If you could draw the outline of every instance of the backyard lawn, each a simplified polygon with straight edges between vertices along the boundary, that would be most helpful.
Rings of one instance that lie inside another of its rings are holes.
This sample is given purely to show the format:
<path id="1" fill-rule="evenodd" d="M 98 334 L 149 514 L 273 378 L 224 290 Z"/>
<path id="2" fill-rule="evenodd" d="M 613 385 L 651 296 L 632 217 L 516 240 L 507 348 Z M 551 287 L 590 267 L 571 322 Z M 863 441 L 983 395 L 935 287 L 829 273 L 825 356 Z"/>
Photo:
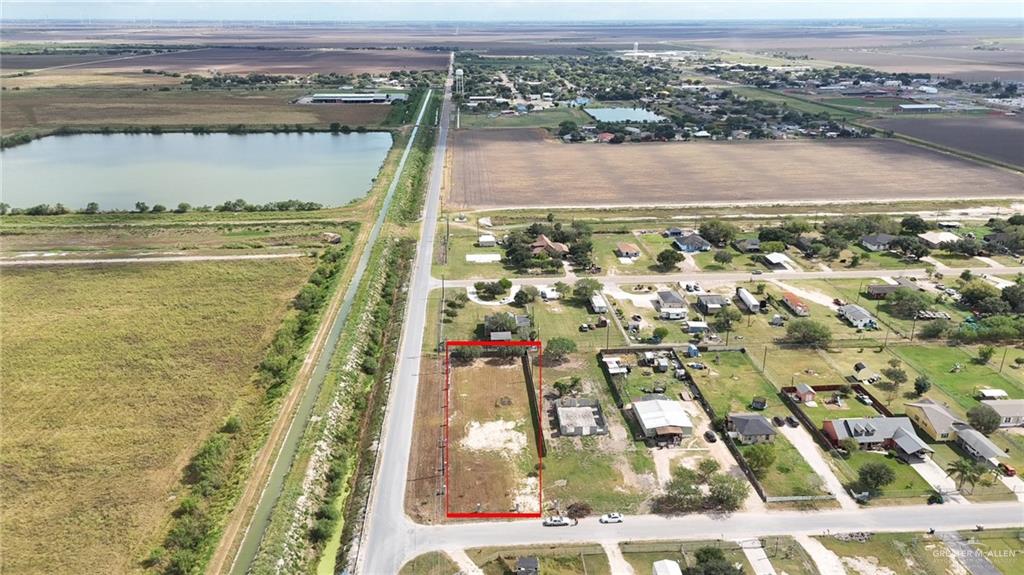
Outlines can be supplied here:
<path id="1" fill-rule="evenodd" d="M 479 566 L 485 575 L 510 575 L 515 573 L 516 559 L 525 556 L 534 556 L 539 558 L 541 572 L 547 575 L 577 575 L 585 573 L 589 575 L 612 575 L 605 552 L 600 545 L 590 544 L 567 545 L 503 547 L 476 548 L 465 550 L 470 559 Z"/>
<path id="2" fill-rule="evenodd" d="M 643 542 L 624 542 L 619 545 L 625 560 L 630 564 L 637 575 L 650 573 L 654 562 L 667 559 L 677 561 L 681 567 L 694 566 L 696 562 L 694 552 L 703 547 L 717 547 L 723 551 L 728 562 L 740 567 L 746 575 L 753 575 L 754 571 L 747 560 L 742 550 L 735 542 L 713 541 L 665 541 Z"/>
<path id="3" fill-rule="evenodd" d="M 461 572 L 458 567 L 445 553 L 439 552 L 431 552 L 419 556 L 406 563 L 400 570 L 399 575 L 457 575 Z"/>
<path id="4" fill-rule="evenodd" d="M 1024 399 L 1024 387 L 1021 383 L 1002 376 L 988 365 L 980 365 L 974 362 L 974 358 L 961 348 L 955 347 L 921 346 L 901 346 L 892 346 L 894 352 L 917 371 L 927 375 L 934 385 L 938 386 L 966 411 L 978 403 L 975 397 L 979 389 L 988 387 L 1002 389 L 1013 399 Z M 954 373 L 951 369 L 958 363 L 962 370 Z"/>
<path id="5" fill-rule="evenodd" d="M 987 530 L 981 533 L 973 532 L 960 532 L 961 536 L 980 552 L 998 569 L 1005 575 L 1012 575 L 1024 573 L 1024 531 L 1017 529 L 1003 529 L 1001 530 Z"/>

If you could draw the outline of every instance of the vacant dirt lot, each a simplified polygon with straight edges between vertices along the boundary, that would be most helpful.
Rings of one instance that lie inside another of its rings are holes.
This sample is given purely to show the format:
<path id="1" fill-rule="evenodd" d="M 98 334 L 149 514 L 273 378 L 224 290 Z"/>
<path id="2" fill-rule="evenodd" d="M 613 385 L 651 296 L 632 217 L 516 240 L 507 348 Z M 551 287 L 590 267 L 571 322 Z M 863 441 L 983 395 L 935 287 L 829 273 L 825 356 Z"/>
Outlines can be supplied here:
<path id="1" fill-rule="evenodd" d="M 390 109 L 387 105 L 334 105 L 312 106 L 293 105 L 289 102 L 309 91 L 296 89 L 284 89 L 260 91 L 205 91 L 175 90 L 168 92 L 143 91 L 131 89 L 81 89 L 68 90 L 28 90 L 4 93 L 4 106 L 0 109 L 0 124 L 5 135 L 23 130 L 47 131 L 64 126 L 92 127 L 137 125 L 190 126 L 197 125 L 220 126 L 239 124 L 253 125 L 290 124 L 324 125 L 334 122 L 356 126 L 376 125 L 385 119 Z"/>
<path id="2" fill-rule="evenodd" d="M 457 207 L 480 208 L 539 206 L 620 206 L 803 201 L 819 202 L 927 198 L 985 197 L 1019 197 L 1024 176 L 890 140 L 811 142 L 708 142 L 607 145 L 593 144 L 569 145 L 546 139 L 540 130 L 491 130 L 459 130 L 454 137 L 453 185 L 449 200 Z"/>
<path id="3" fill-rule="evenodd" d="M 982 117 L 948 118 L 931 119 L 927 118 L 890 118 L 872 123 L 878 127 L 895 131 L 916 138 L 1018 166 L 1024 167 L 1024 118 L 998 115 Z"/>
<path id="4" fill-rule="evenodd" d="M 539 484 L 537 478 L 527 476 L 538 461 L 534 426 L 531 419 L 522 366 L 519 360 L 478 359 L 470 365 L 452 367 L 449 395 L 449 433 L 448 512 L 453 513 L 474 513 L 539 512 Z"/>

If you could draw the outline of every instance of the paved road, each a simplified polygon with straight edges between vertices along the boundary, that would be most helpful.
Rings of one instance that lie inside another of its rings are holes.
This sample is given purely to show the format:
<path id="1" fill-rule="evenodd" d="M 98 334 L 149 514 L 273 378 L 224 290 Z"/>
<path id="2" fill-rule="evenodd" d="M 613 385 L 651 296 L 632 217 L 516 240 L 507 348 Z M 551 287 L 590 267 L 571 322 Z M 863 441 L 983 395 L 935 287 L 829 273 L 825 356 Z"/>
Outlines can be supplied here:
<path id="1" fill-rule="evenodd" d="M 627 516 L 621 525 L 600 525 L 595 517 L 582 520 L 577 527 L 543 528 L 538 520 L 418 526 L 407 521 L 403 529 L 395 531 L 390 538 L 390 547 L 377 549 L 382 553 L 396 556 L 388 563 L 400 564 L 399 554 L 405 554 L 405 560 L 429 551 L 439 550 L 456 544 L 465 547 L 570 543 L 676 539 L 683 540 L 725 539 L 732 540 L 774 535 L 821 535 L 829 531 L 833 533 L 860 531 L 883 532 L 922 532 L 932 527 L 940 531 L 964 530 L 982 524 L 989 528 L 1024 526 L 1024 504 L 1000 502 L 970 505 L 953 505 L 874 507 L 855 510 L 744 512 L 725 517 L 690 515 L 672 518 L 651 515 Z M 372 575 L 398 572 L 386 569 L 372 570 L 364 569 L 358 573 Z M 401 492 L 395 492 L 396 500 L 402 499 Z"/>
<path id="2" fill-rule="evenodd" d="M 745 556 L 752 567 L 756 575 L 777 575 L 775 568 L 771 563 L 759 538 L 752 538 L 737 541 L 741 548 Z"/>
<path id="3" fill-rule="evenodd" d="M 409 559 L 410 543 L 416 540 L 416 527 L 405 515 L 404 504 L 408 465 L 419 376 L 420 359 L 427 312 L 434 239 L 438 217 L 451 109 L 451 92 L 452 70 L 450 65 L 440 116 L 440 122 L 427 191 L 423 224 L 412 275 L 404 327 L 388 402 L 388 408 L 378 444 L 380 453 L 366 516 L 362 540 L 356 563 L 357 573 L 388 574 L 397 573 L 405 560 Z M 462 547 L 460 539 L 450 539 Z"/>
<path id="4" fill-rule="evenodd" d="M 120 258 L 61 259 L 0 259 L 0 267 L 27 266 L 72 265 L 119 264 L 128 263 L 157 263 L 180 262 L 224 261 L 239 260 L 258 260 L 288 258 L 303 257 L 307 253 L 282 253 L 276 254 L 222 255 L 196 256 L 163 256 Z"/>
<path id="5" fill-rule="evenodd" d="M 753 279 L 766 281 L 771 280 L 844 279 L 876 278 L 882 276 L 905 276 L 926 277 L 926 272 L 922 267 L 898 270 L 851 270 L 829 271 L 815 270 L 798 272 L 794 271 L 777 271 L 754 275 L 748 272 L 710 272 L 706 271 L 682 273 L 643 275 L 591 276 L 607 285 L 615 285 L 649 283 L 665 284 L 683 281 L 696 281 L 703 283 L 744 281 Z M 1024 266 L 1003 266 L 997 267 L 977 266 L 968 268 L 946 268 L 941 271 L 947 277 L 959 276 L 965 269 L 969 269 L 974 274 L 1010 276 L 1024 272 Z M 559 281 L 571 283 L 573 276 L 515 277 L 514 282 L 520 285 L 549 285 Z M 446 280 L 445 285 L 449 287 L 470 287 L 480 279 L 470 280 Z M 440 287 L 440 280 L 434 280 L 433 287 Z"/>

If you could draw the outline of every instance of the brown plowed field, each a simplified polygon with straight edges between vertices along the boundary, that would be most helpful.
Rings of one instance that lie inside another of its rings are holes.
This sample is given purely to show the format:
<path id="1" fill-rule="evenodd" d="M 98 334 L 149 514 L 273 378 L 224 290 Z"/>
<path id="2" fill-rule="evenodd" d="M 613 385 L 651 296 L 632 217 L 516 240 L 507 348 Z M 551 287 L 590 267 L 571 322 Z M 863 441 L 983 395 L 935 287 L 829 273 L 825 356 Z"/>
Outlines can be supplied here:
<path id="1" fill-rule="evenodd" d="M 453 183 L 449 201 L 457 208 L 482 208 L 537 206 L 640 206 L 712 203 L 814 202 L 979 197 L 1019 197 L 1024 189 L 1024 176 L 892 140 L 756 142 L 704 142 L 607 145 L 597 144 L 566 145 L 544 137 L 544 131 L 521 129 L 459 130 L 454 137 Z"/>
<path id="2" fill-rule="evenodd" d="M 890 118 L 873 122 L 872 125 L 959 150 L 1015 165 L 1024 168 L 1024 116 L 1007 117 L 1001 114 L 981 117 L 934 118 L 920 117 Z"/>

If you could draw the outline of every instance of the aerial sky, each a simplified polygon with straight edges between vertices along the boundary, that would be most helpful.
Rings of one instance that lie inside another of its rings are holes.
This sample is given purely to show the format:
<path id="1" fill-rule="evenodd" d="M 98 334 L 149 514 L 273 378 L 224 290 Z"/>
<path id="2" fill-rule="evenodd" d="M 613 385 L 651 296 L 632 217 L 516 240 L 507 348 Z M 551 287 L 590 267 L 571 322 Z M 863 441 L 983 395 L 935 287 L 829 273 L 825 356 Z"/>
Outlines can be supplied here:
<path id="1" fill-rule="evenodd" d="M 618 0 L 565 0 L 561 1 L 493 0 L 486 2 L 463 0 L 432 1 L 350 0 L 253 1 L 249 0 L 187 0 L 101 1 L 3 0 L 0 4 L 0 20 L 21 19 L 234 20 L 433 21 L 535 21 L 724 20 L 734 19 L 753 20 L 812 19 L 996 18 L 1024 20 L 1024 2 L 1017 0 L 976 0 L 967 2 L 943 0 L 864 1 L 832 0 L 648 0 L 633 2 Z"/>

